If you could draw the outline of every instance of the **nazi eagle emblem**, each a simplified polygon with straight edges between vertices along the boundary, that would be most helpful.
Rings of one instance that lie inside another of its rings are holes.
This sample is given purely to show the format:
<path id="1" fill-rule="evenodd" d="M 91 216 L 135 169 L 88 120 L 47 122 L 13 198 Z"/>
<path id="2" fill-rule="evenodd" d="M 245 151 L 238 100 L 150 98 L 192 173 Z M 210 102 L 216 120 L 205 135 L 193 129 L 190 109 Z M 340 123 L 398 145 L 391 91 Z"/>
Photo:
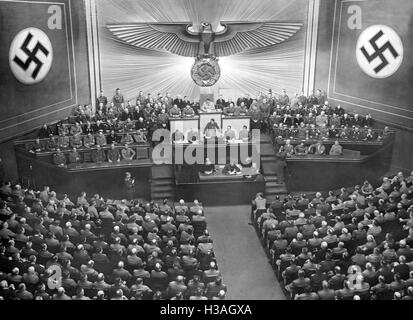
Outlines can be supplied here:
<path id="1" fill-rule="evenodd" d="M 205 22 L 198 24 L 189 22 L 181 23 L 160 22 L 113 24 L 107 25 L 108 30 L 113 34 L 114 38 L 130 45 L 140 48 L 169 52 L 180 56 L 196 58 L 191 74 L 193 79 L 198 86 L 205 87 L 211 87 L 217 83 L 221 75 L 221 71 L 217 58 L 231 56 L 256 48 L 275 46 L 288 40 L 303 28 L 304 23 L 291 21 L 225 22 L 215 23 Z"/>
<path id="2" fill-rule="evenodd" d="M 220 78 L 221 74 L 221 70 L 217 59 L 214 57 L 203 56 L 205 57 L 198 57 L 195 62 L 192 68 L 191 73 L 192 78 L 197 85 L 201 87 L 209 87 L 213 86 L 217 83 Z"/>

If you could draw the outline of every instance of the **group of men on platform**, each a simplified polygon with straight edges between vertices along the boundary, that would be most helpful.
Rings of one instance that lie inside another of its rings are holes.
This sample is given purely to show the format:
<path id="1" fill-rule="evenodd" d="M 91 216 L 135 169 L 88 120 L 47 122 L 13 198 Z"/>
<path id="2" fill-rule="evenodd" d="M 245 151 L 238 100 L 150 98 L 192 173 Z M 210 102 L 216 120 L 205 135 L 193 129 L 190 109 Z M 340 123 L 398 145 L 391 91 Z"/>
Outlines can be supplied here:
<path id="1" fill-rule="evenodd" d="M 291 144 L 291 140 L 287 140 L 284 146 L 280 146 L 279 153 L 284 153 L 288 157 L 295 155 L 305 155 L 309 154 L 320 155 L 326 155 L 327 151 L 326 147 L 321 140 L 316 143 L 307 146 L 302 142 L 295 146 Z M 331 148 L 328 155 L 335 156 L 339 156 L 343 155 L 343 148 L 340 144 L 338 139 Z"/>
<path id="2" fill-rule="evenodd" d="M 149 94 L 145 95 L 141 91 L 134 104 L 130 101 L 126 101 L 119 88 L 110 102 L 102 91 L 97 100 L 97 106 L 95 113 L 90 105 L 77 106 L 70 121 L 80 123 L 71 128 L 66 134 L 74 134 L 82 129 L 83 134 L 95 133 L 101 129 L 105 132 L 134 129 L 152 132 L 159 128 L 168 128 L 170 118 L 193 117 L 200 111 L 209 112 L 221 109 L 226 116 L 235 116 L 246 115 L 251 117 L 251 129 L 296 129 L 305 127 L 311 136 L 311 130 L 322 128 L 329 128 L 333 130 L 343 128 L 371 128 L 373 120 L 369 114 L 364 117 L 357 115 L 352 116 L 339 106 L 331 107 L 324 94 L 319 90 L 307 97 L 303 93 L 297 94 L 291 100 L 285 89 L 280 95 L 274 94 L 271 89 L 267 94 L 261 94 L 253 99 L 248 93 L 235 101 L 231 98 L 227 100 L 221 95 L 215 103 L 208 99 L 201 107 L 198 103 L 189 101 L 186 96 L 182 99 L 179 95 L 174 100 L 170 94 L 153 96 Z M 41 138 L 47 138 L 51 133 L 47 127 L 40 132 Z M 375 139 L 373 132 L 369 132 L 367 138 Z M 338 139 L 342 132 L 331 133 Z M 64 125 L 60 131 L 66 130 Z M 86 127 L 81 125 L 86 123 Z"/>
<path id="3" fill-rule="evenodd" d="M 110 164 L 120 163 L 122 161 L 131 161 L 136 159 L 137 152 L 127 144 L 122 148 L 118 148 L 115 144 L 111 144 L 110 149 L 106 150 L 99 145 L 90 152 L 90 159 L 93 163 L 98 165 L 106 162 Z M 57 148 L 55 153 L 53 156 L 53 163 L 60 167 L 65 167 L 68 165 L 76 165 L 85 162 L 85 153 L 82 154 L 84 155 L 83 160 L 81 154 L 76 147 L 67 152 L 63 152 L 60 148 Z"/>
<path id="4" fill-rule="evenodd" d="M 245 143 L 249 141 L 251 137 L 251 134 L 247 126 L 243 126 L 243 127 L 238 133 L 231 127 L 233 126 L 228 125 L 224 133 L 220 132 L 220 128 L 213 118 L 211 120 L 206 126 L 203 132 L 202 138 L 205 138 L 205 142 L 206 141 L 217 138 L 222 138 L 223 142 L 240 141 Z M 185 137 L 184 133 L 177 129 L 172 135 L 172 141 L 175 143 L 182 143 L 186 141 L 191 144 L 197 144 L 202 142 L 200 132 L 193 128 L 187 133 L 187 136 Z"/>
<path id="5" fill-rule="evenodd" d="M 242 174 L 243 170 L 249 168 L 254 168 L 255 164 L 252 163 L 252 158 L 248 158 L 241 164 L 234 162 L 229 163 L 222 167 L 222 174 L 225 175 L 229 176 L 238 175 Z M 203 175 L 210 176 L 214 174 L 218 171 L 217 166 L 213 164 L 209 158 L 206 158 L 205 163 L 199 172 L 203 174 Z"/>
<path id="6" fill-rule="evenodd" d="M 72 148 L 76 148 L 78 149 L 83 148 L 90 149 L 99 146 L 104 147 L 113 144 L 147 144 L 147 139 L 145 131 L 136 131 L 119 134 L 113 130 L 109 134 L 105 134 L 103 130 L 99 130 L 97 134 L 88 133 L 86 136 L 76 132 L 73 136 L 67 136 L 64 130 L 57 138 L 51 134 L 47 141 L 43 141 L 37 138 L 31 147 L 29 152 L 36 153 L 47 151 L 55 151 L 57 148 L 65 150 Z"/>
<path id="7" fill-rule="evenodd" d="M 103 158 L 101 147 L 120 143 L 124 145 L 146 143 L 148 134 L 159 128 L 168 129 L 170 118 L 183 117 L 194 117 L 199 109 L 204 112 L 220 110 L 227 116 L 248 115 L 251 119 L 251 129 L 270 129 L 276 139 L 320 140 L 324 139 L 369 141 L 380 140 L 390 134 L 387 127 L 382 134 L 372 130 L 373 120 L 370 115 L 363 117 L 357 115 L 351 116 L 339 106 L 333 108 L 319 89 L 308 97 L 301 93 L 290 99 L 285 89 L 279 96 L 270 91 L 253 98 L 248 93 L 236 101 L 232 99 L 226 100 L 222 96 L 214 103 L 208 99 L 202 106 L 178 95 L 174 100 L 168 92 L 165 96 L 139 93 L 134 104 L 125 100 L 120 90 L 117 89 L 111 101 L 102 92 L 97 99 L 98 106 L 95 113 L 89 105 L 76 107 L 70 126 L 62 124 L 57 127 L 58 138 L 54 137 L 54 132 L 46 125 L 42 127 L 31 151 L 35 152 L 58 149 L 62 150 L 75 149 L 96 147 L 94 160 L 99 163 Z M 251 135 L 246 126 L 238 134 L 229 126 L 224 133 L 220 133 L 219 125 L 212 120 L 206 127 L 203 134 L 206 139 L 222 137 L 227 141 L 241 140 L 247 142 Z M 325 147 L 319 143 L 308 148 L 301 144 L 290 150 L 290 146 L 285 146 L 289 154 L 303 154 L 307 151 L 319 154 L 325 154 Z M 186 136 L 178 130 L 172 136 L 173 142 L 184 142 L 186 137 L 189 143 L 196 143 L 200 141 L 200 133 L 195 128 Z M 342 149 L 337 142 L 331 152 L 338 155 L 342 153 Z M 63 157 L 57 153 L 56 162 L 62 165 Z M 39 139 L 49 138 L 46 144 Z"/>
<path id="8" fill-rule="evenodd" d="M 374 130 L 370 128 L 349 127 L 345 126 L 341 128 L 336 128 L 335 126 L 327 127 L 318 127 L 314 124 L 308 125 L 301 123 L 299 127 L 292 126 L 288 127 L 281 124 L 279 125 L 275 124 L 272 129 L 272 133 L 275 139 L 283 140 L 287 139 L 300 140 L 314 140 L 321 139 L 325 140 L 330 139 L 334 140 L 334 139 L 354 141 L 364 141 L 368 142 L 375 141 L 383 141 L 390 135 L 390 131 L 388 127 L 383 130 Z"/>

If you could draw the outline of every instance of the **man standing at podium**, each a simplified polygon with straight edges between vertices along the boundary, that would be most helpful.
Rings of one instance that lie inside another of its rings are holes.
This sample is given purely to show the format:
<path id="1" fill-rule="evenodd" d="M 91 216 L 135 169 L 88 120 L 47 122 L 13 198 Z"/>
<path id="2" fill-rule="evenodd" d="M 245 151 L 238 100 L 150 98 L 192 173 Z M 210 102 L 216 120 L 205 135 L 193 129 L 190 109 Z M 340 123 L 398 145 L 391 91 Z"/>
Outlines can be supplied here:
<path id="1" fill-rule="evenodd" d="M 212 138 L 217 136 L 217 130 L 221 130 L 220 129 L 218 125 L 215 121 L 215 119 L 211 119 L 211 121 L 207 124 L 205 129 L 204 132 L 206 138 Z"/>
<path id="2" fill-rule="evenodd" d="M 201 108 L 201 111 L 206 112 L 211 112 L 216 111 L 216 109 L 214 103 L 209 99 L 207 99 L 204 103 Z"/>

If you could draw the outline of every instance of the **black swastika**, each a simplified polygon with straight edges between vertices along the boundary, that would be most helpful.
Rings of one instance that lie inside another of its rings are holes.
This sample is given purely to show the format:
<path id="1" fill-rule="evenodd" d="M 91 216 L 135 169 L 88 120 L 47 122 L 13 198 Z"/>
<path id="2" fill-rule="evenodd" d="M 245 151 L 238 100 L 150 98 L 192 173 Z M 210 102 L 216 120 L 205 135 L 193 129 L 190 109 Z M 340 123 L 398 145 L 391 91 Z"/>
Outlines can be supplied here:
<path id="1" fill-rule="evenodd" d="M 37 58 L 38 51 L 43 52 L 46 57 L 49 55 L 49 51 L 38 41 L 32 51 L 29 50 L 28 47 L 33 37 L 32 33 L 29 33 L 21 47 L 21 49 L 27 56 L 25 63 L 16 55 L 13 60 L 13 61 L 25 71 L 27 70 L 32 62 L 33 62 L 37 65 L 32 74 L 32 77 L 35 81 L 44 63 Z"/>
<path id="2" fill-rule="evenodd" d="M 381 61 L 381 64 L 374 69 L 374 70 L 376 74 L 378 73 L 388 65 L 389 65 L 389 62 L 383 54 L 386 50 L 389 50 L 393 56 L 395 58 L 399 57 L 399 55 L 390 42 L 391 41 L 387 41 L 383 46 L 379 47 L 378 48 L 377 41 L 384 35 L 383 31 L 379 31 L 373 38 L 371 38 L 369 42 L 375 51 L 371 56 L 367 51 L 364 46 L 360 49 L 370 64 L 374 59 L 375 59 L 379 57 Z"/>

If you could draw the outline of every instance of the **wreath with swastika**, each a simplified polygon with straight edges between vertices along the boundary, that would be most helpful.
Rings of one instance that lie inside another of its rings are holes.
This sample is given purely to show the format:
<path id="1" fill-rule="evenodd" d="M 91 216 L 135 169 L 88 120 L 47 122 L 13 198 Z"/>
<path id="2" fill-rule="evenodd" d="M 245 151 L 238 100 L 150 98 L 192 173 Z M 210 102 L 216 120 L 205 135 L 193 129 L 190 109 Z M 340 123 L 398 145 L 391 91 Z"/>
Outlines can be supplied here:
<path id="1" fill-rule="evenodd" d="M 217 59 L 213 57 L 204 57 L 200 58 L 197 58 L 192 68 L 191 73 L 192 78 L 197 85 L 201 87 L 210 87 L 216 84 L 220 78 L 221 74 L 221 70 Z"/>

